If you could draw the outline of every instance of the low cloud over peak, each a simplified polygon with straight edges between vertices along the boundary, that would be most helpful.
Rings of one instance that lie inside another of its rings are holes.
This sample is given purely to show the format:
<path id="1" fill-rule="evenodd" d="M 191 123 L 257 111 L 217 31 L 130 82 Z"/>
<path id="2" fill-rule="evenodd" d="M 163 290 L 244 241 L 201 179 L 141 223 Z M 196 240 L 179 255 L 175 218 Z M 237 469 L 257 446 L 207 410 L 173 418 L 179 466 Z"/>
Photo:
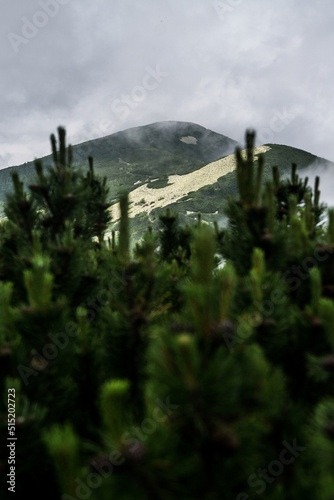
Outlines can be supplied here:
<path id="1" fill-rule="evenodd" d="M 243 143 L 246 128 L 256 128 L 259 145 L 265 142 L 284 144 L 310 151 L 319 156 L 334 160 L 332 137 L 334 133 L 332 80 L 334 69 L 329 63 L 334 39 L 332 4 L 327 0 L 320 4 L 283 0 L 245 2 L 185 0 L 181 3 L 147 0 L 138 3 L 101 0 L 92 3 L 75 0 L 43 0 L 28 2 L 17 0 L 7 3 L 0 21 L 3 37 L 0 50 L 2 67 L 0 110 L 2 118 L 0 126 L 0 168 L 18 164 L 49 153 L 49 136 L 60 125 L 66 126 L 71 143 L 78 143 L 144 124 L 168 120 L 194 122 Z"/>

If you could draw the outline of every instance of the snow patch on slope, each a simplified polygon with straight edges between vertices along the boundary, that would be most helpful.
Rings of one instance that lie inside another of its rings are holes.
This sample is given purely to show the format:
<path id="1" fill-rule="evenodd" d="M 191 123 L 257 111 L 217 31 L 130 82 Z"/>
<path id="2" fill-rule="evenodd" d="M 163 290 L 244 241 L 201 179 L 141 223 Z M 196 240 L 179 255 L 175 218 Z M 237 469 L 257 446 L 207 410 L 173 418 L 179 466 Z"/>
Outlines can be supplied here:
<path id="1" fill-rule="evenodd" d="M 180 138 L 180 142 L 181 141 L 187 144 L 191 144 L 196 145 L 197 143 L 197 139 L 195 137 L 191 136 L 184 136 Z"/>

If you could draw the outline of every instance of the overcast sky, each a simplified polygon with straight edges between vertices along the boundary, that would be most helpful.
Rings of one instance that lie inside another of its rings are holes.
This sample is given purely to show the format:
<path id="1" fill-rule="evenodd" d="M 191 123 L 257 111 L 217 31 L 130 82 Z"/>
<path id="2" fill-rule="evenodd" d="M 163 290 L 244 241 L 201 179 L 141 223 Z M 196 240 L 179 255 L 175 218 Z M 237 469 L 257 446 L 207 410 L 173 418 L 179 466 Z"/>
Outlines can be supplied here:
<path id="1" fill-rule="evenodd" d="M 270 142 L 295 146 L 334 162 L 334 71 L 333 58 L 334 36 L 334 5 L 332 0 L 142 0 L 11 0 L 2 4 L 0 23 L 1 30 L 0 125 L 0 168 L 19 164 L 50 153 L 49 135 L 61 125 L 66 127 L 69 142 L 75 144 L 132 127 L 165 120 L 191 121 L 244 143 L 245 128 L 256 128 L 258 145 Z"/>

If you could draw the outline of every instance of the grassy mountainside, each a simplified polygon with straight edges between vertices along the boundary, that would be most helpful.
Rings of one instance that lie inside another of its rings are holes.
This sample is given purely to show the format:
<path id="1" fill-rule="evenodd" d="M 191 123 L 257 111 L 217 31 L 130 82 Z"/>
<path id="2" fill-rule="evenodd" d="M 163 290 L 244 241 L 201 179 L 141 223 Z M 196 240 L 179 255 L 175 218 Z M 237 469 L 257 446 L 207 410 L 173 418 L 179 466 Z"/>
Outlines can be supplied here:
<path id="1" fill-rule="evenodd" d="M 112 204 L 113 228 L 117 229 L 118 210 L 117 205 L 118 194 L 123 190 L 130 192 L 132 231 L 135 240 L 140 238 L 149 224 L 157 227 L 159 214 L 168 207 L 177 211 L 182 222 L 193 222 L 200 211 L 203 219 L 208 222 L 215 220 L 222 221 L 222 212 L 224 201 L 228 195 L 237 196 L 234 153 L 238 142 L 223 135 L 214 132 L 192 123 L 167 121 L 133 128 L 98 139 L 73 146 L 73 163 L 75 168 L 88 169 L 87 156 L 93 156 L 96 174 L 106 176 L 110 192 L 110 200 Z M 272 166 L 276 165 L 280 168 L 281 176 L 290 175 L 291 163 L 296 163 L 300 174 L 303 175 L 303 169 L 313 164 L 330 166 L 334 168 L 334 164 L 302 150 L 283 145 L 267 144 L 255 150 L 265 155 L 265 164 L 263 182 L 272 177 Z M 11 172 L 17 170 L 26 187 L 35 178 L 34 162 L 29 162 L 23 165 L 0 170 L 0 215 L 6 192 L 12 191 Z M 51 155 L 42 158 L 44 167 L 51 164 Z"/>
<path id="2" fill-rule="evenodd" d="M 199 211 L 202 215 L 202 220 L 209 222 L 216 220 L 220 223 L 224 222 L 223 208 L 227 195 L 237 196 L 238 192 L 235 171 L 235 155 L 233 154 L 211 163 L 217 167 L 218 173 L 207 177 L 205 185 L 199 187 L 196 178 L 200 170 L 205 170 L 209 165 L 193 171 L 191 175 L 183 175 L 184 178 L 188 177 L 187 182 L 184 186 L 184 195 L 176 200 L 170 198 L 166 204 L 162 198 L 165 194 L 164 186 L 157 186 L 155 199 L 146 195 L 145 188 L 155 187 L 153 182 L 142 185 L 142 196 L 138 196 L 141 188 L 134 189 L 130 194 L 131 208 L 129 217 L 134 217 L 133 230 L 139 237 L 150 223 L 155 229 L 158 225 L 158 214 L 168 206 L 172 210 L 177 211 L 182 222 L 193 223 L 197 218 Z M 255 153 L 263 153 L 265 160 L 265 165 L 263 175 L 263 183 L 272 178 L 272 167 L 278 165 L 281 177 L 291 176 L 291 163 L 297 163 L 297 171 L 303 178 L 307 174 L 306 169 L 311 165 L 330 167 L 334 170 L 334 164 L 305 151 L 284 145 L 267 144 L 263 146 L 255 148 Z M 174 187 L 177 193 L 181 179 L 172 176 L 168 179 L 171 193 Z M 117 219 L 118 213 L 116 205 L 113 209 L 113 217 Z M 258 157 L 255 155 L 255 164 Z M 161 204 L 164 208 L 160 208 Z"/>
<path id="3" fill-rule="evenodd" d="M 128 129 L 105 137 L 73 146 L 73 165 L 84 169 L 88 167 L 87 156 L 93 156 L 95 169 L 98 175 L 107 177 L 111 200 L 116 201 L 120 190 L 126 190 L 131 191 L 136 183 L 140 184 L 148 180 L 155 179 L 155 186 L 162 186 L 167 183 L 167 176 L 174 174 L 185 174 L 206 164 L 233 152 L 237 142 L 229 138 L 206 129 L 198 125 L 184 122 L 158 122 L 150 125 Z M 17 170 L 25 185 L 35 176 L 34 162 L 29 162 L 21 165 L 0 170 L 0 204 L 5 200 L 5 193 L 12 190 L 11 171 Z M 51 163 L 51 155 L 42 158 L 44 167 Z M 187 137 L 191 137 L 190 144 L 183 141 L 188 141 Z"/>

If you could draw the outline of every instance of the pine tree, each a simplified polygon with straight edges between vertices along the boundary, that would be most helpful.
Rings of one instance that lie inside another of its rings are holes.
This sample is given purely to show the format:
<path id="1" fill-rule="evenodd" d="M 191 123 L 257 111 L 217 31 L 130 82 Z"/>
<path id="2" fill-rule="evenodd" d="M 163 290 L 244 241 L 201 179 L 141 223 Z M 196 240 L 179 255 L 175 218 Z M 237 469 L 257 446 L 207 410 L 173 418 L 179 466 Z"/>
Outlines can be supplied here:
<path id="1" fill-rule="evenodd" d="M 34 498 L 110 500 L 116 498 L 147 500 L 186 500 L 251 499 L 263 494 L 268 500 L 331 500 L 334 495 L 333 469 L 334 455 L 334 339 L 332 327 L 334 320 L 334 211 L 328 211 L 328 226 L 323 226 L 324 205 L 320 203 L 319 179 L 313 192 L 306 179 L 300 179 L 293 164 L 291 179 L 281 181 L 278 168 L 273 168 L 273 180 L 263 185 L 264 156 L 254 163 L 254 132 L 246 132 L 246 159 L 236 150 L 239 199 L 228 199 L 226 211 L 230 221 L 225 231 L 199 221 L 194 227 L 181 227 L 177 215 L 168 212 L 160 217 L 161 228 L 155 234 L 150 227 L 141 242 L 131 249 L 127 193 L 120 194 L 121 221 L 119 234 L 108 242 L 103 238 L 110 220 L 107 183 L 95 175 L 91 157 L 85 174 L 73 168 L 71 148 L 66 148 L 64 129 L 59 128 L 57 140 L 51 135 L 53 163 L 46 171 L 40 162 L 36 161 L 36 182 L 30 185 L 28 196 L 17 174 L 13 174 L 13 192 L 8 195 L 5 209 L 8 219 L 0 225 L 0 295 L 1 445 L 0 466 L 7 468 L 7 388 L 15 388 L 17 449 L 16 474 L 17 493 L 21 499 L 33 492 Z M 4 473 L 0 484 L 4 498 L 10 498 Z M 226 259 L 224 266 L 219 268 L 217 255 Z"/>

